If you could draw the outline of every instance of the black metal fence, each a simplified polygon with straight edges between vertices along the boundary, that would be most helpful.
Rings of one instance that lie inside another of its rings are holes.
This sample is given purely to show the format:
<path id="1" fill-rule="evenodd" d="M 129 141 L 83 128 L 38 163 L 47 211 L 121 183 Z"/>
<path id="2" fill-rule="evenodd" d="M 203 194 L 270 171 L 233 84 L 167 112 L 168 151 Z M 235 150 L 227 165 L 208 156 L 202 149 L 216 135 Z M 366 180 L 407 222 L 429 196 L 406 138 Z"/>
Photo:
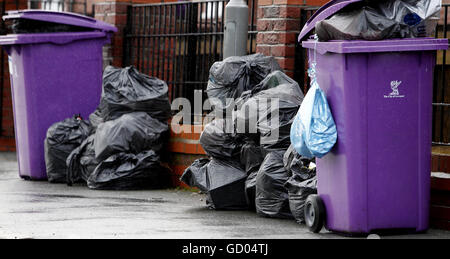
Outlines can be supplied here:
<path id="1" fill-rule="evenodd" d="M 438 51 L 437 56 L 437 64 L 435 70 L 433 93 L 433 144 L 450 146 L 450 56 L 448 51 Z M 448 26 L 450 4 L 446 4 L 442 6 L 443 11 L 443 15 L 435 33 L 437 38 L 448 38 L 449 24 Z"/>
<path id="2" fill-rule="evenodd" d="M 88 5 L 87 0 L 28 0 L 28 8 L 31 9 L 54 10 L 52 11 L 63 11 L 79 13 L 84 15 L 93 16 L 93 8 L 89 8 L 92 10 L 88 13 Z"/>
<path id="3" fill-rule="evenodd" d="M 208 79 L 209 69 L 214 62 L 222 59 L 225 7 L 228 0 L 209 0 L 205 1 L 179 2 L 152 4 L 133 5 L 129 7 L 127 27 L 125 31 L 124 54 L 124 65 L 135 65 L 143 73 L 165 80 L 171 90 L 170 96 L 172 100 L 178 97 L 193 98 L 194 89 L 206 89 Z M 248 53 L 254 53 L 256 48 L 256 6 L 257 0 L 248 0 L 249 8 L 249 28 Z"/>

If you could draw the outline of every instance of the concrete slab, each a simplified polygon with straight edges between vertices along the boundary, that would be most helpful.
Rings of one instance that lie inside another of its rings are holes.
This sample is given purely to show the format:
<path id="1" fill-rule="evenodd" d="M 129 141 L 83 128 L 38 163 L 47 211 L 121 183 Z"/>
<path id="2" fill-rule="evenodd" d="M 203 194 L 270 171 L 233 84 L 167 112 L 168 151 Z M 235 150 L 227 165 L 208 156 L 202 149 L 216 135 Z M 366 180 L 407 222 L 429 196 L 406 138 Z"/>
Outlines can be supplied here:
<path id="1" fill-rule="evenodd" d="M 313 238 L 344 238 L 326 231 L 319 234 L 309 233 L 307 228 L 290 220 L 272 219 L 259 217 L 255 213 L 247 211 L 216 211 L 210 210 L 205 207 L 204 195 L 182 190 L 122 191 L 99 191 L 89 190 L 86 186 L 78 185 L 69 187 L 64 184 L 52 184 L 45 182 L 26 181 L 18 178 L 16 157 L 14 153 L 0 153 L 0 238 L 178 238 L 182 239 L 205 238 L 228 238 L 232 239 L 251 238 L 286 238 L 290 239 Z M 450 238 L 450 232 L 432 229 L 425 234 L 392 236 L 382 238 Z"/>

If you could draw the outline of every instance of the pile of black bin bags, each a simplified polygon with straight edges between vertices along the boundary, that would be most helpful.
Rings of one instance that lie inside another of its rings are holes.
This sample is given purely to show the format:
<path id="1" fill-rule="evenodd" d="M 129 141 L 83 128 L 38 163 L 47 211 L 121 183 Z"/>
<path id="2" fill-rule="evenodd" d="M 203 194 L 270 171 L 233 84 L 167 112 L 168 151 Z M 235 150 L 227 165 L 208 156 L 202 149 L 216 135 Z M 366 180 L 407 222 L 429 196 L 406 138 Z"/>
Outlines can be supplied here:
<path id="1" fill-rule="evenodd" d="M 90 189 L 107 189 L 111 190 L 167 188 L 172 184 L 168 167 L 161 164 L 160 152 L 168 136 L 168 120 L 171 115 L 167 84 L 162 80 L 142 74 L 133 67 L 119 68 L 107 66 L 103 75 L 103 89 L 100 104 L 94 113 L 90 115 L 89 120 L 84 120 L 78 115 L 52 125 L 48 130 L 45 142 L 45 157 L 48 180 L 52 182 L 72 184 L 78 182 L 86 182 Z"/>
<path id="2" fill-rule="evenodd" d="M 225 117 L 217 118 L 205 126 L 200 138 L 200 143 L 210 158 L 196 160 L 182 175 L 181 180 L 189 186 L 196 187 L 207 194 L 206 204 L 210 209 L 225 210 L 237 210 L 248 209 L 255 210 L 260 216 L 282 218 L 294 218 L 299 222 L 304 222 L 303 206 L 308 195 L 316 192 L 315 167 L 311 160 L 300 157 L 290 144 L 290 127 L 304 97 L 298 84 L 282 72 L 278 64 L 274 58 L 257 54 L 243 57 L 232 57 L 216 63 L 211 67 L 207 92 L 216 112 L 230 109 L 231 100 L 236 104 L 231 118 Z M 269 114 L 277 108 L 280 116 L 278 125 L 268 122 Z M 269 136 L 274 129 L 280 131 L 277 141 L 261 142 L 262 138 Z M 271 105 L 257 105 L 265 98 L 279 98 L 279 106 Z M 238 130 L 238 125 L 246 130 Z M 255 124 L 254 130 L 249 130 Z"/>

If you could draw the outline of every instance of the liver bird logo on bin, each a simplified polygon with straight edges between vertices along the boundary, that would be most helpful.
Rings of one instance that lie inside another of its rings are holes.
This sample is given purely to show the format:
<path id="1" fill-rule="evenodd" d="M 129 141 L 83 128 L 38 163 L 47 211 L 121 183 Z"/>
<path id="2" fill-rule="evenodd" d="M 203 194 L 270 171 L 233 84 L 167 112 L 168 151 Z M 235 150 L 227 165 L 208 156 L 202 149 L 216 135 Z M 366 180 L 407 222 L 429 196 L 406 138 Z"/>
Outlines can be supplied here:
<path id="1" fill-rule="evenodd" d="M 402 82 L 403 81 L 391 81 L 391 86 L 392 92 L 388 95 L 393 96 L 398 96 L 400 95 L 399 92 L 398 88 L 399 86 Z"/>

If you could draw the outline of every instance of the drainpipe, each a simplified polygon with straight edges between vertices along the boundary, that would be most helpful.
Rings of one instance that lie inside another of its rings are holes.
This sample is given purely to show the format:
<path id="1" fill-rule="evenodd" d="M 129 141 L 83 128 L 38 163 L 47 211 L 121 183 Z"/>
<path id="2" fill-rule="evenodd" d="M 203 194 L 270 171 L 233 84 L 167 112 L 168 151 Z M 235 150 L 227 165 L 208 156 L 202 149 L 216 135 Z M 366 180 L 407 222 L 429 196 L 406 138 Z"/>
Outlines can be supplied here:
<path id="1" fill-rule="evenodd" d="M 223 57 L 224 59 L 231 56 L 243 56 L 247 54 L 248 25 L 248 6 L 244 0 L 230 0 L 225 9 L 225 25 L 224 34 Z"/>

